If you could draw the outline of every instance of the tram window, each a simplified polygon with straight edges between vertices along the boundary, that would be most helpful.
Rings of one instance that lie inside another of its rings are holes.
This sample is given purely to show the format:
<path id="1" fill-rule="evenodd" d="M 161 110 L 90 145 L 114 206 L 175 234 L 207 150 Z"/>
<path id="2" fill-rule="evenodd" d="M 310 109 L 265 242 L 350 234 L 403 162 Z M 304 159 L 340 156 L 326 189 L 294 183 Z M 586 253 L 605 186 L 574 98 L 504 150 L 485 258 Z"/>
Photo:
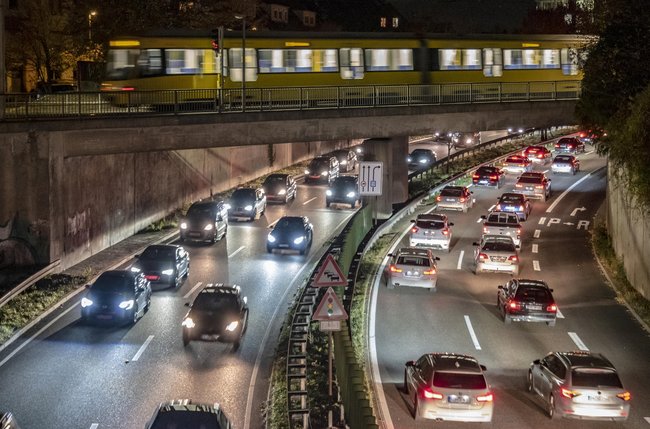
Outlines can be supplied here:
<path id="1" fill-rule="evenodd" d="M 575 48 L 562 48 L 561 51 L 561 63 L 562 71 L 564 75 L 578 75 L 578 54 Z"/>
<path id="2" fill-rule="evenodd" d="M 218 73 L 218 64 L 216 56 L 213 50 L 209 49 L 165 49 L 166 74 L 213 74 Z"/>
<path id="3" fill-rule="evenodd" d="M 289 49 L 261 49 L 258 51 L 259 59 L 259 73 L 282 73 L 326 71 L 337 71 L 338 67 L 336 63 L 336 50 Z"/>
<path id="4" fill-rule="evenodd" d="M 483 51 L 483 72 L 484 76 L 489 77 L 497 77 L 502 76 L 503 70 L 503 65 L 502 50 L 499 48 L 484 48 Z"/>
<path id="5" fill-rule="evenodd" d="M 136 70 L 136 65 L 137 59 L 140 54 L 140 49 L 110 49 L 107 54 L 106 77 L 111 80 L 118 80 L 132 78 Z"/>
<path id="6" fill-rule="evenodd" d="M 481 61 L 481 49 L 441 49 L 438 51 L 439 55 L 439 60 L 440 70 L 479 70 L 482 68 Z"/>
<path id="7" fill-rule="evenodd" d="M 144 49 L 140 51 L 140 54 L 137 60 L 137 64 L 138 74 L 143 77 L 150 76 L 154 76 L 162 74 L 162 55 L 160 49 Z"/>
<path id="8" fill-rule="evenodd" d="M 549 69 L 560 68 L 560 59 L 558 51 L 550 49 L 545 50 L 533 49 L 506 49 L 504 52 L 504 65 L 505 69 Z"/>
<path id="9" fill-rule="evenodd" d="M 387 71 L 410 70 L 414 70 L 413 57 L 413 51 L 410 49 L 365 49 L 365 61 L 367 71 Z"/>
<path id="10" fill-rule="evenodd" d="M 228 59 L 230 79 L 234 82 L 242 82 L 242 48 L 230 48 L 228 51 Z M 253 48 L 246 48 L 246 63 L 246 81 L 257 81 L 257 61 L 256 50 Z"/>
<path id="11" fill-rule="evenodd" d="M 363 52 L 362 48 L 343 48 L 339 50 L 340 60 L 340 71 L 342 79 L 363 79 L 364 75 Z"/>

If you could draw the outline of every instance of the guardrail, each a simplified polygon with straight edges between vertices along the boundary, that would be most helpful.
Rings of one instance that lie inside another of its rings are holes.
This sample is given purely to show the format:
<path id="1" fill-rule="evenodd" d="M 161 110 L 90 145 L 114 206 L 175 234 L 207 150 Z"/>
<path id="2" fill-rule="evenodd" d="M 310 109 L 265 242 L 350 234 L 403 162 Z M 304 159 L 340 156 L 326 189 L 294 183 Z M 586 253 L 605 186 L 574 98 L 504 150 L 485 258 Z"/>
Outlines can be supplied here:
<path id="1" fill-rule="evenodd" d="M 32 275 L 2 296 L 0 298 L 0 309 L 12 299 L 22 293 L 26 289 L 40 280 L 51 273 L 59 266 L 60 262 L 58 259 Z"/>
<path id="2" fill-rule="evenodd" d="M 179 90 L 76 92 L 49 94 L 36 99 L 33 94 L 0 94 L 0 101 L 5 107 L 1 117 L 6 120 L 72 118 L 78 117 L 91 118 L 118 116 L 195 113 L 199 112 L 210 113 L 256 112 L 418 106 L 454 104 L 501 103 L 540 101 L 578 100 L 581 94 L 581 80 L 569 81 L 441 84 L 421 85 L 376 85 L 268 88 L 247 88 L 243 97 L 243 89 L 197 89 Z"/>

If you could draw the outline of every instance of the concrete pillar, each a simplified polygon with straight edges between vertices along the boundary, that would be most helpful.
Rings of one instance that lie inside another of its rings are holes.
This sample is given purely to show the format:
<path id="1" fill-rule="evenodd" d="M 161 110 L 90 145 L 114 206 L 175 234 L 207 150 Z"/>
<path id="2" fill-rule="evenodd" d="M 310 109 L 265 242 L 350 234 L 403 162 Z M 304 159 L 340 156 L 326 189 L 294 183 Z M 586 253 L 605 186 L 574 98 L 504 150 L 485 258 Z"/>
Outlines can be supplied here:
<path id="1" fill-rule="evenodd" d="M 63 262 L 62 268 L 68 268 L 65 265 L 65 250 L 64 243 L 66 218 L 65 207 L 64 203 L 65 199 L 64 179 L 66 174 L 74 174 L 74 172 L 66 172 L 64 166 L 64 161 L 65 145 L 61 133 L 51 133 L 47 142 L 47 155 L 49 167 L 48 187 L 49 203 L 49 232 L 49 262 L 59 259 Z"/>
<path id="2" fill-rule="evenodd" d="M 365 140 L 363 144 L 364 148 L 364 161 L 379 161 L 383 162 L 383 172 L 382 195 L 375 197 L 366 197 L 366 202 L 370 204 L 375 204 L 375 213 L 374 217 L 377 219 L 386 219 L 392 215 L 393 211 L 393 204 L 397 204 L 405 202 L 408 198 L 408 168 L 406 160 L 408 153 L 408 135 L 388 138 L 375 138 Z"/>

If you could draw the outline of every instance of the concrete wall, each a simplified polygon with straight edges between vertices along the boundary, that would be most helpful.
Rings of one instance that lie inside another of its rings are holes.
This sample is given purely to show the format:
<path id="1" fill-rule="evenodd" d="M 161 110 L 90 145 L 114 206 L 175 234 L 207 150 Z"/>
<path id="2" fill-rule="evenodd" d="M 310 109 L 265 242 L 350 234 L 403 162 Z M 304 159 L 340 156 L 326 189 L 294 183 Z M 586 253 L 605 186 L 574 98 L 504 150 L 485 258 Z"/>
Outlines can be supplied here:
<path id="1" fill-rule="evenodd" d="M 646 299 L 650 299 L 650 217 L 635 205 L 624 185 L 615 178 L 611 166 L 608 166 L 608 182 L 607 199 L 608 203 L 607 220 L 609 232 L 617 257 L 623 261 L 627 277 L 631 283 Z"/>

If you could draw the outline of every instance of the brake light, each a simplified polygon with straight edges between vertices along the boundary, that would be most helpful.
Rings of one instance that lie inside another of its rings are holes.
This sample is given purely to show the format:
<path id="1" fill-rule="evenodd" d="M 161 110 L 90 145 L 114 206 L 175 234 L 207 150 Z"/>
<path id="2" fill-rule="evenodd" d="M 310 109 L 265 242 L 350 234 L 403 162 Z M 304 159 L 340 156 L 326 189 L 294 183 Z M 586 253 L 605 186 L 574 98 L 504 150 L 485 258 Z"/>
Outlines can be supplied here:
<path id="1" fill-rule="evenodd" d="M 491 392 L 484 395 L 480 395 L 476 397 L 476 400 L 479 402 L 492 402 L 493 400 L 493 395 Z"/>
<path id="2" fill-rule="evenodd" d="M 443 235 L 447 236 L 448 234 L 449 236 L 449 230 L 446 228 L 441 231 Z"/>
<path id="3" fill-rule="evenodd" d="M 401 273 L 403 270 L 397 267 L 393 264 L 391 264 L 389 268 L 390 270 L 390 272 L 399 273 Z"/>
<path id="4" fill-rule="evenodd" d="M 584 138 L 586 135 L 586 133 L 582 132 L 578 134 L 580 135 L 579 136 L 582 138 Z"/>
<path id="5" fill-rule="evenodd" d="M 430 269 L 432 270 L 427 270 L 423 271 L 423 274 L 426 275 L 431 275 L 436 274 L 436 270 L 433 266 L 433 268 Z"/>
<path id="6" fill-rule="evenodd" d="M 521 205 L 518 207 L 518 211 L 522 211 L 522 213 L 524 209 L 523 205 Z"/>
<path id="7" fill-rule="evenodd" d="M 627 391 L 626 392 L 618 394 L 617 393 L 617 397 L 623 400 L 624 401 L 630 401 L 631 399 L 631 393 Z"/>
<path id="8" fill-rule="evenodd" d="M 490 180 L 498 180 L 498 176 L 496 175 L 491 175 L 490 178 Z"/>
<path id="9" fill-rule="evenodd" d="M 555 147 L 558 148 L 560 147 L 560 144 L 559 143 L 555 143 Z"/>
<path id="10" fill-rule="evenodd" d="M 430 388 L 423 388 L 421 391 L 421 395 L 423 398 L 430 399 L 439 399 L 437 400 L 443 399 L 443 395 L 437 392 L 432 391 Z"/>
<path id="11" fill-rule="evenodd" d="M 518 259 L 517 255 L 511 255 L 508 259 L 509 261 L 516 262 L 518 261 Z"/>
<path id="12" fill-rule="evenodd" d="M 569 390 L 570 389 L 561 388 L 561 395 L 567 398 L 571 398 L 570 399 L 578 396 L 582 394 L 581 393 L 577 391 Z"/>
<path id="13" fill-rule="evenodd" d="M 436 195 L 436 201 L 439 202 L 443 199 L 442 198 L 439 194 L 437 197 Z"/>
<path id="14" fill-rule="evenodd" d="M 541 185 L 535 185 L 535 189 L 543 189 L 543 186 Z"/>
<path id="15" fill-rule="evenodd" d="M 480 261 L 484 261 L 488 260 L 488 258 L 487 254 L 483 253 L 479 253 L 478 258 Z"/>
<path id="16" fill-rule="evenodd" d="M 521 228 L 518 228 L 517 231 L 517 236 L 519 237 L 521 233 Z"/>
<path id="17" fill-rule="evenodd" d="M 483 234 L 487 234 L 488 232 L 488 228 L 489 227 L 485 226 L 483 228 Z"/>
<path id="18" fill-rule="evenodd" d="M 557 306 L 555 304 L 551 304 L 547 306 L 546 311 L 551 312 L 556 312 L 557 310 Z"/>
<path id="19" fill-rule="evenodd" d="M 502 209 L 500 202 L 498 205 L 497 203 L 495 210 L 497 211 L 501 211 Z"/>
<path id="20" fill-rule="evenodd" d="M 135 87 L 122 87 L 121 90 L 124 91 L 135 91 Z"/>
<path id="21" fill-rule="evenodd" d="M 522 184 L 518 183 L 516 183 L 515 187 L 518 188 L 522 188 L 523 186 Z"/>
<path id="22" fill-rule="evenodd" d="M 464 197 L 460 197 L 460 202 L 462 203 L 466 202 L 467 199 Z"/>
<path id="23" fill-rule="evenodd" d="M 414 227 L 411 228 L 411 233 L 417 233 L 419 229 L 419 228 L 414 226 Z"/>
<path id="24" fill-rule="evenodd" d="M 472 178 L 474 179 L 472 180 L 478 180 L 480 176 L 477 174 L 473 174 Z"/>
<path id="25" fill-rule="evenodd" d="M 570 144 L 568 145 L 569 149 L 573 149 L 574 148 L 574 144 Z"/>
<path id="26" fill-rule="evenodd" d="M 539 153 L 537 156 L 537 158 L 543 158 L 544 154 L 543 156 L 543 153 Z"/>
<path id="27" fill-rule="evenodd" d="M 512 300 L 511 299 L 508 303 L 508 307 L 512 310 L 520 310 L 521 308 L 521 304 L 516 301 Z"/>

